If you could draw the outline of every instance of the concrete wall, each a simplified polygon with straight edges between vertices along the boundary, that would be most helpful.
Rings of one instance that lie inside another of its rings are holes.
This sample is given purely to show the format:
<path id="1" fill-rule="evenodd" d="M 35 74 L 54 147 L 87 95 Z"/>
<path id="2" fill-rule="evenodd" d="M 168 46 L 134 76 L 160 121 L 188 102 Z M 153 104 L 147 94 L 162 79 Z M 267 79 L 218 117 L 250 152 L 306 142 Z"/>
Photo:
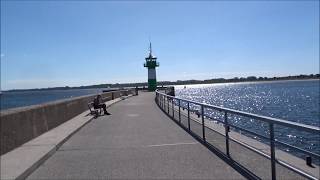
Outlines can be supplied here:
<path id="1" fill-rule="evenodd" d="M 87 103 L 92 102 L 95 95 L 88 95 L 69 99 L 56 101 L 44 104 L 12 109 L 10 110 L 1 111 L 0 117 L 1 117 L 1 129 L 0 133 L 1 137 L 1 155 L 21 145 L 34 138 L 51 129 L 56 127 L 88 109 Z M 121 91 L 108 92 L 101 94 L 103 99 L 106 101 L 117 98 L 121 96 L 130 94 L 134 93 L 134 90 L 125 90 Z"/>

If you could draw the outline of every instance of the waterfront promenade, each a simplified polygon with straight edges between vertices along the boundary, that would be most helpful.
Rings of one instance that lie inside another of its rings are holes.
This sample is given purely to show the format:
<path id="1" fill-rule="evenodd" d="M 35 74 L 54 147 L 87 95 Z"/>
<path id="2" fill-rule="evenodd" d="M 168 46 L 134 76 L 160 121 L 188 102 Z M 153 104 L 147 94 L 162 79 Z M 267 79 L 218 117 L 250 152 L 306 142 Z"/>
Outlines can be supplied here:
<path id="1" fill-rule="evenodd" d="M 154 93 L 140 93 L 139 96 L 135 96 L 119 102 L 109 108 L 112 116 L 102 116 L 93 120 L 82 128 L 67 141 L 46 161 L 27 178 L 30 179 L 39 179 L 43 178 L 56 179 L 66 179 L 115 178 L 145 179 L 156 178 L 171 179 L 175 178 L 192 179 L 196 178 L 207 179 L 244 179 L 244 177 L 201 144 L 176 124 L 159 109 L 154 101 Z"/>
<path id="2" fill-rule="evenodd" d="M 267 154 L 269 148 L 259 142 L 235 132 L 230 132 L 230 159 L 220 154 L 225 151 L 225 139 L 222 135 L 224 131 L 224 126 L 205 120 L 206 144 L 198 138 L 202 136 L 201 120 L 194 113 L 190 114 L 190 130 L 186 129 L 188 120 L 186 110 L 181 109 L 181 120 L 178 115 L 180 111 L 178 107 L 173 107 L 168 103 L 157 105 L 155 101 L 155 92 L 140 92 L 138 97 L 128 93 L 106 102 L 112 115 L 108 116 L 103 115 L 96 118 L 89 114 L 89 110 L 85 111 L 73 118 L 1 156 L 1 179 L 90 179 L 94 178 L 109 179 L 149 179 L 153 178 L 170 179 L 238 179 L 252 178 L 259 179 L 271 179 L 270 161 L 266 158 L 233 141 L 235 139 L 243 143 L 257 148 Z M 310 179 L 318 179 L 319 167 L 305 167 L 303 160 L 292 156 L 279 150 L 275 150 L 280 160 L 284 160 L 316 177 Z M 276 179 L 305 179 L 305 178 L 278 164 L 276 164 Z M 208 147 L 209 143 L 213 146 Z"/>

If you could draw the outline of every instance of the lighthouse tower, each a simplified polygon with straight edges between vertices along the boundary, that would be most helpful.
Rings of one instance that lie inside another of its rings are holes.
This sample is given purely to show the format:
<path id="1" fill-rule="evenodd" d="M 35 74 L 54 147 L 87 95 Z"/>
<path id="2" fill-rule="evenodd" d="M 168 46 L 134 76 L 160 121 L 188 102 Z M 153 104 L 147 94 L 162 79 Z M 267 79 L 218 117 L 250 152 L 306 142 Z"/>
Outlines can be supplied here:
<path id="1" fill-rule="evenodd" d="M 152 50 L 151 41 L 150 44 L 149 49 L 149 53 L 148 57 L 145 58 L 146 61 L 143 66 L 148 68 L 148 90 L 151 91 L 155 91 L 157 87 L 156 74 L 156 67 L 160 66 L 158 65 L 160 64 L 156 61 L 157 59 L 158 58 L 152 55 Z"/>

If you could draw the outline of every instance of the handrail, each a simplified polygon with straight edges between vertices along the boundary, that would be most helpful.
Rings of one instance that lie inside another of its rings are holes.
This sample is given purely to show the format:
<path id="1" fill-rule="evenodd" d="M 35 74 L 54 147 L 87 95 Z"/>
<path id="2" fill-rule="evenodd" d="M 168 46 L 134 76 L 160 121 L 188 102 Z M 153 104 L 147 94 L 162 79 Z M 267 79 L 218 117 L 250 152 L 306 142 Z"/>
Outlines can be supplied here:
<path id="1" fill-rule="evenodd" d="M 190 103 L 198 105 L 202 105 L 202 106 L 215 109 L 220 111 L 224 111 L 243 116 L 256 119 L 261 120 L 265 122 L 281 125 L 283 125 L 299 129 L 302 129 L 309 132 L 314 133 L 320 133 L 320 127 L 313 126 L 304 124 L 281 119 L 269 117 L 255 114 L 241 111 L 223 107 L 212 105 L 207 104 L 181 98 L 178 98 L 173 96 L 167 95 L 156 90 L 156 93 L 158 93 L 174 99 L 185 101 Z"/>
<path id="2" fill-rule="evenodd" d="M 165 94 L 156 90 L 156 101 L 160 108 L 163 108 L 164 111 L 169 114 L 169 101 L 171 98 L 172 114 L 172 118 L 175 119 L 174 112 L 174 107 L 175 105 L 173 99 L 178 101 L 179 110 L 178 112 L 179 122 L 178 122 L 181 126 L 181 114 L 180 110 L 182 101 L 187 103 L 187 108 L 185 107 L 188 111 L 188 129 L 191 133 L 190 126 L 190 111 L 192 111 L 190 108 L 190 104 L 200 105 L 200 111 L 198 111 L 201 116 L 199 123 L 202 127 L 202 136 L 201 138 L 204 143 L 211 144 L 206 141 L 205 132 L 205 127 L 211 128 L 205 125 L 204 116 L 208 116 L 204 112 L 205 108 L 217 110 L 224 113 L 224 121 L 218 121 L 224 125 L 225 131 L 226 150 L 226 154 L 230 159 L 229 146 L 229 139 L 233 139 L 229 137 L 230 127 L 237 129 L 244 129 L 228 123 L 228 114 L 233 114 L 258 120 L 269 124 L 269 137 L 262 136 L 269 140 L 270 146 L 271 175 L 273 180 L 277 179 L 276 178 L 276 162 L 280 161 L 276 159 L 275 152 L 275 144 L 280 144 L 292 148 L 309 155 L 319 158 L 320 156 L 319 154 L 305 150 L 289 144 L 279 141 L 275 139 L 274 125 L 280 125 L 316 134 L 320 134 L 320 127 L 313 126 L 289 121 L 281 119 L 258 115 L 228 108 L 217 106 L 176 97 Z M 295 172 L 307 178 L 312 179 L 317 179 L 317 178 L 292 166 L 285 163 L 281 163 L 281 164 Z M 256 133 L 245 129 L 245 132 L 257 135 Z M 256 149 L 253 151 L 260 151 L 253 147 L 246 147 L 250 149 Z"/>

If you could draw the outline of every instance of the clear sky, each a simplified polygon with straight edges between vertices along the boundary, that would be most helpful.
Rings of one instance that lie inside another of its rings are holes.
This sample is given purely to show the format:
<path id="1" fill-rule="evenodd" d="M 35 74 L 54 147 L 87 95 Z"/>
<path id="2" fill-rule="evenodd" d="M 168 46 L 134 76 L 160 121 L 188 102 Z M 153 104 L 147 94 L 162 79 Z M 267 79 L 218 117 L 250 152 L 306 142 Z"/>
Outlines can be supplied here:
<path id="1" fill-rule="evenodd" d="M 108 83 L 147 82 L 147 70 L 143 67 L 144 59 L 147 55 L 149 38 L 151 38 L 154 53 L 158 58 L 160 66 L 157 70 L 157 79 L 161 81 L 166 80 L 171 81 L 191 79 L 228 78 L 253 76 L 268 76 L 266 77 L 319 73 L 319 1 L 205 1 L 201 2 L 193 1 L 176 1 L 172 2 L 160 1 L 124 1 L 120 2 L 106 1 L 27 1 L 1 1 L 1 89 L 40 88 L 60 86 L 75 86 Z"/>

